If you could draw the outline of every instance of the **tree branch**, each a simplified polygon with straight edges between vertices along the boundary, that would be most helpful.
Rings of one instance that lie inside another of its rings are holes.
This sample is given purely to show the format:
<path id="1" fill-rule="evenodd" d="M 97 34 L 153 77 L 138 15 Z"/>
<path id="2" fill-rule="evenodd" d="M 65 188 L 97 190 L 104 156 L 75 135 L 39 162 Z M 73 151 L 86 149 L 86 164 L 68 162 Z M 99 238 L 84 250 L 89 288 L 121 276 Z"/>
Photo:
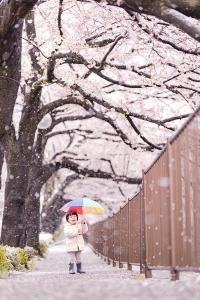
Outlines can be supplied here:
<path id="1" fill-rule="evenodd" d="M 189 18 L 190 17 L 197 19 L 200 19 L 200 6 L 199 1 L 185 0 L 186 1 L 172 0 L 156 0 L 152 1 L 142 0 L 105 0 L 108 4 L 116 6 L 120 6 L 126 10 L 126 12 L 133 16 L 134 12 L 143 13 L 148 15 L 152 15 L 173 25 L 180 29 L 196 40 L 200 42 L 200 26 L 198 25 L 196 20 Z M 99 0 L 95 2 L 104 2 Z"/>
<path id="2" fill-rule="evenodd" d="M 82 107 L 86 110 L 90 109 L 91 106 L 89 104 L 77 97 L 72 96 L 70 95 L 65 98 L 54 101 L 48 104 L 47 104 L 41 108 L 38 115 L 40 121 L 46 114 L 47 114 L 51 112 L 57 108 L 61 106 L 69 104 L 73 104 L 78 105 Z"/>
<path id="3" fill-rule="evenodd" d="M 58 19 L 58 27 L 61 39 L 60 44 L 59 42 L 59 46 L 62 44 L 63 38 L 62 22 L 63 4 L 63 0 L 59 0 L 59 4 Z"/>
<path id="4" fill-rule="evenodd" d="M 0 4 L 0 17 L 1 15 L 0 22 L 0 38 L 2 38 L 7 34 L 9 30 L 11 30 L 14 26 L 19 20 L 19 19 L 23 19 L 26 15 L 33 7 L 37 2 L 38 0 L 22 0 L 14 1 L 16 0 L 12 0 L 8 1 L 1 1 Z"/>
<path id="5" fill-rule="evenodd" d="M 177 27 L 199 42 L 200 42 L 200 28 L 199 24 L 194 24 L 194 21 L 193 21 L 189 18 L 175 9 L 170 9 L 170 8 L 164 10 L 161 16 L 161 18 L 169 23 L 170 23 Z"/>
<path id="6" fill-rule="evenodd" d="M 175 130 L 171 127 L 165 125 L 162 121 L 154 119 L 148 116 L 130 112 L 121 107 L 118 107 L 110 105 L 109 103 L 104 100 L 92 95 L 89 93 L 84 91 L 79 85 L 75 84 L 72 87 L 73 89 L 77 91 L 86 99 L 88 99 L 93 102 L 105 107 L 106 108 L 112 111 L 114 111 L 123 115 L 124 115 L 136 118 L 149 122 L 154 123 L 167 129 L 174 131 Z"/>
<path id="7" fill-rule="evenodd" d="M 65 168 L 70 170 L 80 175 L 93 178 L 111 179 L 114 181 L 120 182 L 118 181 L 125 182 L 131 184 L 140 184 L 142 180 L 140 179 L 142 178 L 134 178 L 123 176 L 117 175 L 115 176 L 111 173 L 106 172 L 99 170 L 95 171 L 84 167 L 82 167 L 78 164 L 70 160 L 71 159 L 64 158 L 61 162 L 57 162 L 54 164 L 49 164 L 44 166 L 43 169 L 43 173 L 42 177 L 45 178 L 44 182 L 46 182 L 49 177 L 55 172 L 62 168 Z"/>

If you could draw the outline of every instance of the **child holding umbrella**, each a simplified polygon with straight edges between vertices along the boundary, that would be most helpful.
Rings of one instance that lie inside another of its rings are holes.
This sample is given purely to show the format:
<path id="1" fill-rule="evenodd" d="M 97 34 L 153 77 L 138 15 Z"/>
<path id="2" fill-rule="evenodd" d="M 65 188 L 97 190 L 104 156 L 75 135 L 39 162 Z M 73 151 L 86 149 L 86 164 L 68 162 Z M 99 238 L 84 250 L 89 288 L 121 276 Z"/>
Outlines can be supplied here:
<path id="1" fill-rule="evenodd" d="M 84 243 L 83 234 L 84 234 L 88 231 L 88 227 L 86 221 L 82 219 L 81 224 L 78 220 L 78 215 L 76 211 L 70 210 L 66 215 L 66 221 L 67 221 L 64 227 L 64 234 L 65 232 L 67 250 L 69 258 L 69 274 L 75 274 L 75 265 L 76 263 L 78 273 L 86 273 L 82 270 L 81 253 L 84 248 Z"/>

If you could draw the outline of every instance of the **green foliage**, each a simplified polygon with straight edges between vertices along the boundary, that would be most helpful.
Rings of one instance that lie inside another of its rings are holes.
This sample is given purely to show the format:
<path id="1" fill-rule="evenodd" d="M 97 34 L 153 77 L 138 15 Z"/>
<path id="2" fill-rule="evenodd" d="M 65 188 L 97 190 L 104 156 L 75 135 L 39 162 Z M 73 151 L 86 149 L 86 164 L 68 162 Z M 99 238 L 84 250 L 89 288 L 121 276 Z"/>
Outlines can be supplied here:
<path id="1" fill-rule="evenodd" d="M 0 278 L 4 278 L 9 276 L 9 271 L 18 270 L 22 270 L 29 269 L 33 267 L 33 263 L 32 258 L 37 255 L 37 253 L 33 248 L 29 247 L 25 247 L 24 249 L 0 245 Z"/>
<path id="2" fill-rule="evenodd" d="M 28 256 L 25 251 L 24 249 L 18 248 L 17 248 L 15 252 L 11 258 L 11 263 L 14 267 L 15 270 L 23 270 L 27 268 L 28 264 Z"/>
<path id="3" fill-rule="evenodd" d="M 30 260 L 37 254 L 36 252 L 33 248 L 29 247 L 24 247 L 26 248 L 16 248 L 16 249 L 15 253 L 13 257 L 12 264 L 13 265 L 15 270 L 20 270 L 29 269 L 33 267 L 33 262 Z"/>
<path id="4" fill-rule="evenodd" d="M 4 278 L 8 276 L 9 270 L 9 262 L 8 258 L 6 254 L 6 247 L 1 245 L 0 246 L 0 278 Z"/>
<path id="5" fill-rule="evenodd" d="M 37 253 L 37 252 L 34 248 L 27 246 L 24 248 L 26 255 L 27 255 L 29 260 L 38 254 Z"/>
<path id="6" fill-rule="evenodd" d="M 19 248 L 16 253 L 14 262 L 14 266 L 16 270 L 22 270 L 26 268 L 28 268 L 28 256 L 25 251 L 24 249 Z"/>

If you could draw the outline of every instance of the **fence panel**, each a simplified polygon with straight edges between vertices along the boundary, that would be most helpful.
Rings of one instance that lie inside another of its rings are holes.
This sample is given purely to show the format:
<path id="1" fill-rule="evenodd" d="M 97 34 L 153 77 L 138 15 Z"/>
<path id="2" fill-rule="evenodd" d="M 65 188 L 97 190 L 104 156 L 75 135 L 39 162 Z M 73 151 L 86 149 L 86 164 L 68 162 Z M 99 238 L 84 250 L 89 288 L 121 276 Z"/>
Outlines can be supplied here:
<path id="1" fill-rule="evenodd" d="M 129 243 L 128 241 L 129 249 L 128 248 L 129 255 L 128 262 L 133 264 L 137 264 L 140 263 L 140 243 L 141 245 L 140 236 L 140 194 L 138 194 L 128 202 L 129 208 Z"/>
<path id="2" fill-rule="evenodd" d="M 154 165 L 145 173 L 144 180 L 144 198 L 145 220 L 145 227 L 146 249 L 146 257 L 148 267 L 159 266 L 170 266 L 171 252 L 170 224 L 170 201 L 169 178 L 168 157 L 168 153 L 166 149 L 160 156 Z"/>
<path id="3" fill-rule="evenodd" d="M 121 222 L 120 231 L 120 262 L 128 262 L 128 249 L 129 251 L 128 242 L 129 242 L 128 237 L 128 204 L 127 204 L 121 209 L 120 218 L 120 224 Z"/>
<path id="4" fill-rule="evenodd" d="M 200 203 L 199 199 L 200 191 L 200 107 L 179 131 L 148 170 L 143 174 L 143 184 L 141 192 L 129 201 L 127 205 L 111 218 L 106 221 L 95 224 L 92 230 L 92 242 L 97 250 L 115 261 L 127 262 L 131 264 L 140 262 L 142 266 L 146 260 L 148 269 L 164 267 L 173 267 L 175 272 L 180 268 L 188 269 L 199 270 L 200 266 L 200 236 L 199 232 L 200 224 Z"/>
<path id="5" fill-rule="evenodd" d="M 111 218 L 109 218 L 108 229 L 108 258 L 112 260 L 114 260 L 114 221 L 113 217 Z"/>
<path id="6" fill-rule="evenodd" d="M 109 221 L 108 219 L 104 221 L 102 225 L 102 230 L 103 242 L 102 249 L 102 253 L 104 256 L 108 256 L 108 233 L 109 235 L 108 230 Z"/>
<path id="7" fill-rule="evenodd" d="M 114 220 L 114 261 L 119 261 L 120 259 L 120 212 L 119 212 L 113 216 Z"/>
<path id="8" fill-rule="evenodd" d="M 200 203 L 199 199 L 200 191 L 200 111 L 196 115 L 174 140 L 169 144 L 170 158 L 171 198 L 172 230 L 173 233 L 172 238 L 173 250 L 172 263 L 174 267 L 188 267 L 195 268 L 200 267 L 200 237 L 199 233 L 200 223 Z"/>
<path id="9" fill-rule="evenodd" d="M 96 230 L 95 235 L 96 233 L 96 239 L 97 249 L 99 253 L 103 254 L 104 237 L 104 233 L 103 222 L 101 222 L 97 224 Z"/>

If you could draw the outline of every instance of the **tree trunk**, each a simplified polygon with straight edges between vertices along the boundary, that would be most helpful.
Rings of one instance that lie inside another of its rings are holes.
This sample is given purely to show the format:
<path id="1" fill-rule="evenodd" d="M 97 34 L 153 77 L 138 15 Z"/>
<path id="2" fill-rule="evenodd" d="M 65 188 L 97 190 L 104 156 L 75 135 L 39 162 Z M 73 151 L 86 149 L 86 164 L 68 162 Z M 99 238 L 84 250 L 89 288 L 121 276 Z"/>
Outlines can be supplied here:
<path id="1" fill-rule="evenodd" d="M 3 163 L 4 157 L 4 143 L 2 140 L 0 143 L 0 191 L 2 186 L 1 185 L 1 176 Z"/>
<path id="2" fill-rule="evenodd" d="M 25 208 L 24 221 L 25 225 L 23 237 L 23 243 L 24 243 L 28 246 L 35 248 L 37 251 L 39 248 L 39 243 L 40 223 L 40 200 L 39 193 L 41 189 L 41 186 L 35 185 L 34 182 L 30 189 L 26 198 L 25 204 Z"/>
<path id="3" fill-rule="evenodd" d="M 5 202 L 3 216 L 2 228 L 1 239 L 1 243 L 14 247 L 23 246 L 21 243 L 21 238 L 23 231 L 23 223 L 24 201 L 26 193 L 27 173 L 23 166 L 15 166 L 17 165 L 8 167 L 8 177 L 6 182 L 5 197 Z M 17 177 L 21 180 L 16 179 Z"/>
<path id="4" fill-rule="evenodd" d="M 26 197 L 25 201 L 24 218 L 23 237 L 24 243 L 28 246 L 35 248 L 37 251 L 39 248 L 39 244 L 40 222 L 40 192 L 43 185 L 43 182 L 39 179 L 42 169 L 42 162 L 35 157 L 30 170 L 29 177 L 28 188 Z"/>
<path id="5" fill-rule="evenodd" d="M 37 127 L 37 111 L 39 103 L 40 93 L 39 93 L 38 97 L 32 98 L 35 90 L 26 96 L 27 103 L 23 110 L 19 130 L 19 136 L 16 140 L 14 127 L 12 126 L 9 131 L 5 148 L 5 152 L 7 167 L 7 176 L 5 192 L 4 207 L 1 238 L 1 243 L 17 247 L 24 247 L 26 244 L 26 240 L 24 237 L 24 230 L 25 222 L 24 224 L 25 204 L 29 180 L 29 175 L 31 171 L 31 166 L 34 153 L 33 149 L 35 134 Z"/>
<path id="6" fill-rule="evenodd" d="M 14 127 L 10 132 L 7 143 L 5 152 L 6 156 L 7 170 L 7 177 L 5 191 L 4 209 L 2 226 L 1 241 L 4 244 L 11 246 L 21 246 L 21 238 L 23 231 L 23 221 L 24 205 L 24 201 L 26 194 L 26 189 L 28 181 L 28 176 L 30 164 L 28 164 L 27 157 L 24 156 L 21 150 L 21 146 L 18 140 L 15 139 L 14 132 Z"/>
<path id="7" fill-rule="evenodd" d="M 0 1 L 0 188 L 1 186 L 1 174 L 3 162 L 4 152 L 4 148 L 6 141 L 6 135 L 8 130 L 11 123 L 13 111 L 15 103 L 20 82 L 21 74 L 21 42 L 23 19 L 26 15 L 33 7 L 37 2 L 39 0 L 22 0 L 16 1 L 13 0 L 9 1 Z"/>
<path id="8" fill-rule="evenodd" d="M 17 24 L 19 27 L 14 29 L 5 36 L 5 38 L 0 38 L 0 175 L 1 175 L 4 153 L 4 149 L 6 140 L 6 136 L 8 132 L 12 119 L 13 110 L 17 96 L 19 84 L 21 76 L 21 44 L 22 24 L 22 20 Z"/>

